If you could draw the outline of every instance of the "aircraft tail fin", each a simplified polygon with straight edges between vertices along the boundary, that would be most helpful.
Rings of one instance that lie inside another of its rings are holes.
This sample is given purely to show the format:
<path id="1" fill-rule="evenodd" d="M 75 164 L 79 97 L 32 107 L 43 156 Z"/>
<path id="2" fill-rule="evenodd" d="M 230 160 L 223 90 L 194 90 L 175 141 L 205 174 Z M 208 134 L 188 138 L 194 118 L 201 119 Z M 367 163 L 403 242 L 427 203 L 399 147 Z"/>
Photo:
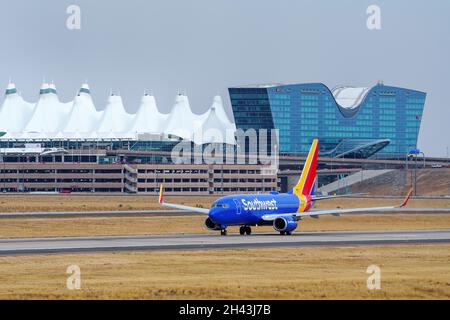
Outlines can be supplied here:
<path id="1" fill-rule="evenodd" d="M 316 172 L 318 160 L 319 141 L 318 139 L 314 139 L 304 166 L 300 177 L 297 183 L 293 189 L 293 193 L 297 195 L 311 195 L 314 191 L 315 184 L 316 178 Z"/>

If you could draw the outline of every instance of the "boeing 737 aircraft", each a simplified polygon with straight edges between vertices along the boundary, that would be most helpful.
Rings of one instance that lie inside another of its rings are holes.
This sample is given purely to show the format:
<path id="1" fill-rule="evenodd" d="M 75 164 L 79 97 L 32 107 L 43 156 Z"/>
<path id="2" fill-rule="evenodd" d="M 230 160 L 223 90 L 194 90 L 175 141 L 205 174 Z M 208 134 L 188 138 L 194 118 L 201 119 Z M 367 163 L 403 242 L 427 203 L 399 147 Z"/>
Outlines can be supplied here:
<path id="1" fill-rule="evenodd" d="M 160 186 L 159 203 L 164 206 L 208 215 L 205 224 L 209 230 L 221 230 L 221 235 L 227 235 L 227 226 L 240 226 L 240 235 L 251 235 L 251 226 L 259 226 L 270 225 L 282 235 L 290 235 L 298 226 L 298 221 L 305 217 L 317 218 L 321 215 L 331 215 L 338 216 L 343 213 L 372 212 L 381 212 L 403 207 L 407 204 L 413 190 L 411 190 L 402 204 L 398 206 L 340 209 L 310 210 L 315 201 L 332 198 L 340 196 L 318 196 L 314 195 L 319 144 L 316 138 L 313 142 L 300 177 L 296 185 L 286 193 L 280 193 L 273 191 L 268 194 L 241 194 L 225 196 L 215 201 L 209 209 L 200 208 L 168 203 L 164 202 L 163 185 Z"/>

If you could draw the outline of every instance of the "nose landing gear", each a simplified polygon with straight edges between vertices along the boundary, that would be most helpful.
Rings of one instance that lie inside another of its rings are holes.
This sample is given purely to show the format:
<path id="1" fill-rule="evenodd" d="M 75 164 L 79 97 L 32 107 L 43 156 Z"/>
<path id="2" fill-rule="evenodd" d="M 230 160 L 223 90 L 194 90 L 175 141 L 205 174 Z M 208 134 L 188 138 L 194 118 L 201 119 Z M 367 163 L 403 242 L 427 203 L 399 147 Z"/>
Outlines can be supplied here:
<path id="1" fill-rule="evenodd" d="M 227 230 L 226 229 L 222 229 L 221 232 L 221 236 L 226 236 L 227 234 Z"/>
<path id="2" fill-rule="evenodd" d="M 251 233 L 251 227 L 249 226 L 241 226 L 239 232 L 240 230 L 240 235 L 245 235 L 243 234 L 250 235 Z"/>

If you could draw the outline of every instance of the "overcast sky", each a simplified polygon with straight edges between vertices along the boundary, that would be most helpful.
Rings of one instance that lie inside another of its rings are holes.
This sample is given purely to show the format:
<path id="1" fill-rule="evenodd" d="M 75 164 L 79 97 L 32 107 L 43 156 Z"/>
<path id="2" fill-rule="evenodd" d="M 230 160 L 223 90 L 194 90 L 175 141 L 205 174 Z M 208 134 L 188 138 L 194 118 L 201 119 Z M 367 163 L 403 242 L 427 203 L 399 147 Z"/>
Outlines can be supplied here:
<path id="1" fill-rule="evenodd" d="M 178 91 L 187 92 L 194 111 L 201 112 L 209 107 L 215 94 L 221 94 L 229 108 L 228 86 L 272 82 L 289 83 L 322 82 L 331 87 L 341 84 L 369 86 L 382 79 L 385 84 L 426 91 L 428 95 L 418 146 L 429 155 L 446 156 L 450 141 L 450 0 L 421 1 L 401 0 L 392 1 L 374 0 L 290 0 L 129 0 L 125 1 L 87 0 L 15 0 L 1 1 L 0 29 L 3 30 L 0 48 L 0 82 L 6 86 L 10 75 L 27 101 L 36 101 L 42 79 L 54 80 L 62 101 L 72 100 L 81 83 L 88 78 L 97 109 L 103 109 L 110 89 L 121 94 L 128 111 L 135 112 L 144 90 L 152 90 L 162 111 L 169 112 Z M 73 3 L 81 8 L 81 30 L 70 30 L 66 27 L 67 7 Z M 373 3 L 381 7 L 381 30 L 368 30 L 366 8 Z"/>

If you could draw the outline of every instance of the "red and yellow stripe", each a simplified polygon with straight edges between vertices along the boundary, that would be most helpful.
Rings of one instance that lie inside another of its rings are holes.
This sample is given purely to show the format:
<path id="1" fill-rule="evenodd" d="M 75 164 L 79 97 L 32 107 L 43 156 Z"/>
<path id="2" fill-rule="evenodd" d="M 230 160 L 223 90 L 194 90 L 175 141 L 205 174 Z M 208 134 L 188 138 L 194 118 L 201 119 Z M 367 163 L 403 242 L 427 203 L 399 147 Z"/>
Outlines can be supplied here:
<path id="1" fill-rule="evenodd" d="M 300 202 L 305 201 L 305 196 L 309 196 L 310 194 L 316 178 L 316 173 L 318 153 L 319 145 L 319 139 L 314 139 L 304 166 L 300 177 L 298 183 L 294 186 L 293 193 L 299 197 Z M 301 204 L 298 210 L 304 210 L 306 205 Z"/>

